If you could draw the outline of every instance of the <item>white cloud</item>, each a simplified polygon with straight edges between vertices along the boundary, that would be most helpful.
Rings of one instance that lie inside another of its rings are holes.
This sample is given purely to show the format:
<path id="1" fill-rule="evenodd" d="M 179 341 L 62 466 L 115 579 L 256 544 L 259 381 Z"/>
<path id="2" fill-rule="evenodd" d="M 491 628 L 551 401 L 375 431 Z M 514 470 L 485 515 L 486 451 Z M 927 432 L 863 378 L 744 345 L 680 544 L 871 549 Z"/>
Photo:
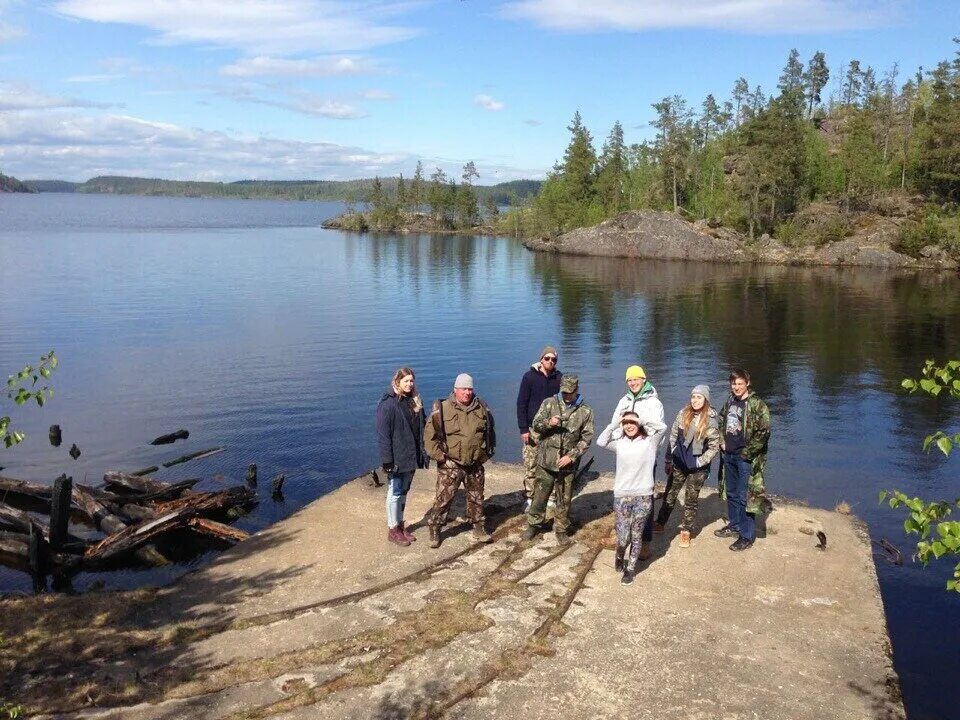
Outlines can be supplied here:
<path id="1" fill-rule="evenodd" d="M 295 76 L 300 77 L 368 74 L 376 71 L 375 62 L 365 58 L 337 57 L 321 57 L 306 59 L 287 59 L 261 55 L 250 58 L 244 58 L 220 69 L 221 74 L 234 77 L 280 76 Z"/>
<path id="2" fill-rule="evenodd" d="M 97 83 L 110 82 L 124 78 L 124 75 L 114 74 L 91 74 L 89 75 L 78 75 L 69 77 L 65 79 L 66 82 L 75 83 Z"/>
<path id="3" fill-rule="evenodd" d="M 372 88 L 362 92 L 361 95 L 365 100 L 380 101 L 388 101 L 396 99 L 396 95 L 388 91 L 376 88 Z"/>
<path id="4" fill-rule="evenodd" d="M 477 105 L 488 111 L 499 111 L 505 108 L 505 104 L 486 94 L 477 94 L 474 98 L 473 102 Z"/>
<path id="5" fill-rule="evenodd" d="M 120 174 L 178 179 L 307 178 L 345 179 L 406 172 L 414 162 L 409 154 L 400 152 L 383 153 L 331 143 L 239 136 L 119 115 L 90 116 L 78 113 L 21 112 L 0 114 L 0 167 L 16 176 L 34 178 L 47 177 L 79 180 L 102 174 Z"/>
<path id="6" fill-rule="evenodd" d="M 568 31 L 638 31 L 666 28 L 706 28 L 757 33 L 825 32 L 875 26 L 892 20 L 897 15 L 896 0 L 593 0 L 588 3 L 577 0 L 511 0 L 502 7 L 502 13 L 508 17 L 530 20 L 543 27 Z"/>
<path id="7" fill-rule="evenodd" d="M 109 105 L 80 99 L 59 97 L 46 95 L 24 85 L 13 85 L 0 82 L 0 113 L 13 111 L 36 110 L 50 110 L 72 108 L 103 108 L 110 107 Z"/>
<path id="8" fill-rule="evenodd" d="M 534 127 L 538 127 L 544 125 L 543 121 L 536 119 L 527 119 L 522 122 L 528 125 Z"/>
<path id="9" fill-rule="evenodd" d="M 257 104 L 284 109 L 302 114 L 341 120 L 351 120 L 364 118 L 368 115 L 362 110 L 345 102 L 300 90 L 291 90 L 279 98 L 257 95 L 249 89 L 235 88 L 218 93 L 236 101 Z"/>
<path id="10" fill-rule="evenodd" d="M 13 40 L 23 36 L 25 32 L 22 28 L 5 21 L 0 17 L 0 43 Z M 0 16 L 2 16 L 4 12 L 9 5 L 9 0 L 0 0 Z"/>
<path id="11" fill-rule="evenodd" d="M 288 55 L 313 52 L 332 53 L 373 47 L 409 39 L 418 33 L 416 29 L 388 23 L 387 19 L 408 11 L 415 3 L 392 0 L 367 0 L 363 3 L 344 0 L 213 0 L 152 0 L 148 3 L 128 0 L 59 0 L 54 8 L 63 15 L 90 21 L 129 24 L 147 28 L 156 33 L 156 42 L 163 44 L 197 43 L 239 49 L 251 55 Z"/>

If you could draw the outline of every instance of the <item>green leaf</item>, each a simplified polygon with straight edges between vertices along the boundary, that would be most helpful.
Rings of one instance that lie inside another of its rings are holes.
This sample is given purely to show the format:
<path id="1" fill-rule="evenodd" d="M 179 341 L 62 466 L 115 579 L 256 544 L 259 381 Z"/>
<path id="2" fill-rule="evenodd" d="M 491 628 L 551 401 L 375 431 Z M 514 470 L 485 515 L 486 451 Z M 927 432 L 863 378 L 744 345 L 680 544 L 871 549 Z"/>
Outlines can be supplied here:
<path id="1" fill-rule="evenodd" d="M 953 447 L 953 443 L 950 437 L 944 436 L 937 441 L 937 446 L 940 450 L 945 456 L 949 456 L 951 451 Z"/>
<path id="2" fill-rule="evenodd" d="M 929 452 L 930 446 L 935 439 L 937 435 L 929 435 L 925 437 L 922 446 L 923 452 Z"/>
<path id="3" fill-rule="evenodd" d="M 879 498 L 878 502 L 882 504 L 887 497 L 889 493 L 885 490 L 881 490 L 879 494 Z"/>
<path id="4" fill-rule="evenodd" d="M 952 590 L 960 592 L 960 583 L 956 580 L 948 580 L 946 584 L 946 590 Z"/>
<path id="5" fill-rule="evenodd" d="M 46 367 L 41 367 L 39 372 L 44 378 L 48 378 L 51 376 L 51 372 L 50 368 Z M 960 383 L 960 381 L 957 382 Z"/>
<path id="6" fill-rule="evenodd" d="M 937 383 L 933 380 L 929 379 L 924 379 L 920 381 L 920 386 L 924 391 L 932 394 L 934 391 L 934 389 L 939 387 Z"/>
<path id="7" fill-rule="evenodd" d="M 36 401 L 38 405 L 38 406 L 42 407 L 43 406 L 45 401 L 44 396 L 42 393 L 37 393 L 35 396 Z"/>
<path id="8" fill-rule="evenodd" d="M 912 391 L 916 390 L 917 386 L 916 381 L 908 378 L 902 381 L 901 386 L 906 389 Z"/>
<path id="9" fill-rule="evenodd" d="M 947 548 L 939 541 L 934 541 L 930 546 L 930 550 L 935 557 L 939 559 L 947 552 Z"/>

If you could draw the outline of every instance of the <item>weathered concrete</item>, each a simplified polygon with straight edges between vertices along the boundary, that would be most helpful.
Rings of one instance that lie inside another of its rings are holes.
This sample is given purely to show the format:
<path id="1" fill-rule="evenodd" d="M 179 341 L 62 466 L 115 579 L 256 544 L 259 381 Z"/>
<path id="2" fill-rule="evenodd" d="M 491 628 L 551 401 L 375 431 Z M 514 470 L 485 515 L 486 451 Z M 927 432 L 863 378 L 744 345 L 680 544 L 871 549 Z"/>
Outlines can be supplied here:
<path id="1" fill-rule="evenodd" d="M 903 717 L 868 540 L 854 518 L 779 502 L 768 523 L 769 534 L 746 553 L 733 553 L 710 531 L 718 526 L 722 507 L 715 493 L 705 492 L 699 514 L 704 527 L 687 550 L 676 546 L 677 510 L 666 533 L 655 537 L 654 554 L 632 585 L 623 587 L 600 540 L 609 534 L 612 478 L 605 474 L 587 484 L 574 501 L 578 543 L 564 551 L 549 535 L 532 543 L 519 542 L 521 469 L 493 464 L 488 472 L 488 512 L 497 540 L 491 545 L 472 544 L 466 524 L 448 526 L 441 549 L 429 550 L 425 528 L 415 529 L 420 540 L 407 549 L 393 546 L 385 539 L 384 490 L 363 477 L 239 545 L 159 596 L 156 621 L 197 623 L 216 630 L 187 646 L 165 667 L 143 667 L 143 679 L 160 678 L 174 665 L 193 668 L 190 679 L 166 685 L 161 701 L 124 708 L 88 710 L 76 717 L 150 719 L 196 716 L 207 718 L 555 718 L 588 718 L 863 719 Z M 418 472 L 407 508 L 408 520 L 419 520 L 431 504 L 435 474 Z M 825 552 L 799 527 L 823 529 L 829 541 Z"/>

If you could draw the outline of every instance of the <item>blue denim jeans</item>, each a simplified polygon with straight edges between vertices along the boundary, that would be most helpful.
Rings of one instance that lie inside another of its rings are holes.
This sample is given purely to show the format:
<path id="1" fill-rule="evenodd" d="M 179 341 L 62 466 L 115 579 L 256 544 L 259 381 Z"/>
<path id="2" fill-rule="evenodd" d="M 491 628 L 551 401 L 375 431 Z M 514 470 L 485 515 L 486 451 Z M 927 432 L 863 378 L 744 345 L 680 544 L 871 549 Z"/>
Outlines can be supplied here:
<path id="1" fill-rule="evenodd" d="M 391 472 L 388 477 L 388 484 L 386 498 L 386 508 L 388 527 L 393 528 L 403 522 L 406 497 L 411 485 L 415 470 L 401 473 Z"/>
<path id="2" fill-rule="evenodd" d="M 755 528 L 754 515 L 746 512 L 748 493 L 748 483 L 752 470 L 752 464 L 740 457 L 739 453 L 731 453 L 723 452 L 722 457 L 727 498 L 729 524 L 739 532 L 741 538 L 751 541 L 755 540 Z"/>

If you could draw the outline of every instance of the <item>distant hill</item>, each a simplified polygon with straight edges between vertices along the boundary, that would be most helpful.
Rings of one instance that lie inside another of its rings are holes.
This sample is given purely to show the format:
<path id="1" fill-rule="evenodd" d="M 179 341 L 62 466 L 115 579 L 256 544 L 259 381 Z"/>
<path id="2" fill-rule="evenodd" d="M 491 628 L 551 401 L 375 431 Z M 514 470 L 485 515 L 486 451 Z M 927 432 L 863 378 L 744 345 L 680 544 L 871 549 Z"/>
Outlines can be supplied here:
<path id="1" fill-rule="evenodd" d="M 0 192 L 12 192 L 29 193 L 36 191 L 24 183 L 12 177 L 0 174 Z"/>
<path id="2" fill-rule="evenodd" d="M 365 179 L 345 181 L 303 180 L 271 181 L 243 180 L 229 183 L 168 180 L 119 176 L 98 176 L 81 183 L 52 180 L 31 181 L 30 186 L 40 192 L 63 192 L 229 198 L 250 199 L 329 200 L 364 201 L 369 195 L 374 179 Z M 489 196 L 499 205 L 509 205 L 512 199 L 519 201 L 538 193 L 543 182 L 536 180 L 518 180 L 488 186 L 480 185 L 474 187 L 479 201 L 482 205 Z M 398 178 L 385 178 L 380 180 L 384 189 L 389 193 L 395 192 Z"/>
<path id="3" fill-rule="evenodd" d="M 80 183 L 57 180 L 31 180 L 24 183 L 37 192 L 44 193 L 48 192 L 65 193 L 74 192 Z"/>

